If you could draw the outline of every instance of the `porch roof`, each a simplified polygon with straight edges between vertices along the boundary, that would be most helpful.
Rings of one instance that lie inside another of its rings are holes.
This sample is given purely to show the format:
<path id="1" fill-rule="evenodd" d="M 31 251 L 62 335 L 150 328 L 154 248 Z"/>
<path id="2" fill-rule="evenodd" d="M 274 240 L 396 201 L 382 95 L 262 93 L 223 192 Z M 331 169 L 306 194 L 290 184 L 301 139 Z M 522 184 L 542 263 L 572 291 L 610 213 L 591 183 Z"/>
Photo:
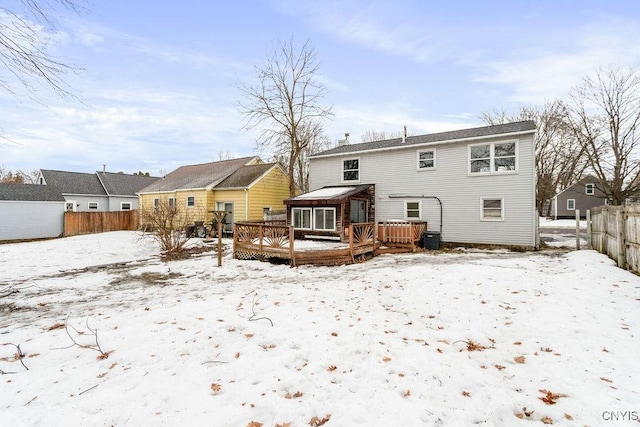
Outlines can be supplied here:
<path id="1" fill-rule="evenodd" d="M 348 200 L 351 197 L 368 190 L 373 184 L 362 184 L 364 185 L 350 186 L 328 186 L 288 199 L 283 202 L 287 205 L 327 204 L 341 204 Z"/>

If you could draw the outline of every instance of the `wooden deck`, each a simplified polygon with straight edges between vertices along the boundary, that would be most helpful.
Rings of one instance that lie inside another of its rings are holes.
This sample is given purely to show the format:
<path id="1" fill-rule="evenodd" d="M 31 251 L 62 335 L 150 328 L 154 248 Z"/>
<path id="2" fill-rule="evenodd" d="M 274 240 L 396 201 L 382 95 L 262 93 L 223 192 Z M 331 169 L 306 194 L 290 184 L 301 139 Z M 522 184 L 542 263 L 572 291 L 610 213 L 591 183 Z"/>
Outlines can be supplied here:
<path id="1" fill-rule="evenodd" d="M 322 265 L 335 265 L 350 264 L 369 254 L 373 255 L 376 245 L 374 223 L 368 223 L 350 224 L 349 229 L 349 246 L 340 248 L 317 250 L 295 250 L 295 243 L 293 226 L 258 223 L 236 223 L 234 227 L 233 254 L 236 259 L 250 259 L 265 260 L 274 259 L 288 261 L 292 267 L 305 264 Z"/>
<path id="2" fill-rule="evenodd" d="M 427 230 L 427 222 L 421 221 L 387 221 L 378 223 L 377 232 L 377 237 L 380 242 L 388 246 L 395 248 L 402 248 L 409 249 L 413 251 L 418 248 L 423 232 Z"/>

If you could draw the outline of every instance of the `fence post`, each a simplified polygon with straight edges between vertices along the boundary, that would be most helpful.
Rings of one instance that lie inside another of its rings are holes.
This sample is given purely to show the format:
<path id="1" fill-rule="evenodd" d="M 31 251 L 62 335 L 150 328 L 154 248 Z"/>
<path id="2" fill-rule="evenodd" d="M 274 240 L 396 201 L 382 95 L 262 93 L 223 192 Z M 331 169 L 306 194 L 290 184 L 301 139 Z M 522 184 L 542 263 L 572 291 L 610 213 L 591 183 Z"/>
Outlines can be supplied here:
<path id="1" fill-rule="evenodd" d="M 586 212 L 587 235 L 587 248 L 590 249 L 593 247 L 592 240 L 592 232 L 591 215 L 591 211 L 589 208 Z"/>
<path id="2" fill-rule="evenodd" d="M 617 263 L 620 268 L 625 268 L 626 256 L 625 232 L 624 215 L 623 208 L 621 207 L 616 211 L 617 233 L 618 258 Z"/>
<path id="3" fill-rule="evenodd" d="M 609 256 L 609 249 L 607 244 L 607 240 L 609 240 L 609 207 L 605 205 L 602 209 L 602 239 L 600 239 L 600 253 Z"/>
<path id="4" fill-rule="evenodd" d="M 580 250 L 580 210 L 576 208 L 575 212 L 576 226 L 576 250 Z"/>

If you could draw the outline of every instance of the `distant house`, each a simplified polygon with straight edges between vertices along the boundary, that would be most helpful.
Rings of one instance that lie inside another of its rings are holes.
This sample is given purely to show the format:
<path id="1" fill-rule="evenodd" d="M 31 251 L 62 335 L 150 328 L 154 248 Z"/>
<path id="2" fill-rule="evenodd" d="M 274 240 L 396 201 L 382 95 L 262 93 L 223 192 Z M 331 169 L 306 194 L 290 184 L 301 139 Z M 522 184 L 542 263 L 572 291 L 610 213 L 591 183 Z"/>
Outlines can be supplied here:
<path id="1" fill-rule="evenodd" d="M 192 212 L 192 217 L 200 221 L 211 222 L 213 218 L 213 211 L 226 211 L 225 232 L 231 232 L 235 221 L 262 221 L 266 212 L 284 209 L 283 200 L 289 196 L 288 176 L 277 163 L 264 163 L 256 156 L 199 164 L 182 166 L 139 191 L 140 203 L 143 209 L 150 209 L 162 202 L 184 207 L 188 211 Z"/>
<path id="2" fill-rule="evenodd" d="M 36 180 L 37 184 L 46 185 L 57 189 L 65 198 L 65 211 L 111 211 L 134 210 L 138 209 L 138 191 L 159 179 L 158 177 L 107 172 L 83 173 L 41 169 Z"/>
<path id="3" fill-rule="evenodd" d="M 57 237 L 63 234 L 63 220 L 65 199 L 57 190 L 51 187 L 31 184 L 0 184 L 0 241 L 25 240 Z"/>
<path id="4" fill-rule="evenodd" d="M 586 218 L 586 210 L 599 206 L 607 204 L 607 198 L 600 188 L 598 179 L 592 176 L 587 176 L 557 194 L 551 201 L 551 210 L 552 214 L 555 219 L 570 219 L 575 218 L 577 209 L 580 209 L 580 218 Z"/>
<path id="5" fill-rule="evenodd" d="M 533 121 L 521 122 L 355 144 L 344 144 L 310 157 L 310 193 L 290 201 L 290 222 L 295 228 L 321 232 L 340 232 L 348 215 L 324 196 L 313 198 L 314 192 L 332 187 L 355 188 L 368 184 L 375 189 L 373 198 L 364 198 L 365 221 L 386 222 L 395 220 L 426 222 L 428 231 L 439 233 L 443 242 L 516 246 L 533 248 L 538 246 L 538 218 L 535 201 L 536 185 L 534 142 L 536 127 Z M 301 204 L 305 197 L 316 201 L 305 206 Z"/>

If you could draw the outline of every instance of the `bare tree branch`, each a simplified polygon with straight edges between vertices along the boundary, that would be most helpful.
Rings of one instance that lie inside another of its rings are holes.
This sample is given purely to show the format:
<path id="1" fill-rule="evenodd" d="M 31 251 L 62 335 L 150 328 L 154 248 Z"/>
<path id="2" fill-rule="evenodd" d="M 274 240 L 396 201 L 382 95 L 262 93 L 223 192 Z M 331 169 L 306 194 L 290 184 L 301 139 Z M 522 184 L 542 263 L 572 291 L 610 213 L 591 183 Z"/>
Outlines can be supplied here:
<path id="1" fill-rule="evenodd" d="M 585 77 L 580 84 L 570 91 L 569 118 L 573 133 L 587 156 L 590 171 L 598 178 L 599 188 L 613 204 L 620 205 L 640 191 L 640 140 L 637 131 L 640 121 L 640 75 L 637 69 L 611 65 L 601 68 L 592 76 Z"/>
<path id="2" fill-rule="evenodd" d="M 246 130 L 255 129 L 259 130 L 258 145 L 262 150 L 272 152 L 273 156 L 284 160 L 288 170 L 290 195 L 296 195 L 296 183 L 295 174 L 296 166 L 300 167 L 299 158 L 322 129 L 322 122 L 333 115 L 331 107 L 324 106 L 321 102 L 326 93 L 326 88 L 317 78 L 319 74 L 319 66 L 316 58 L 317 54 L 307 41 L 298 50 L 292 41 L 280 41 L 274 45 L 271 54 L 264 65 L 255 67 L 257 84 L 239 84 L 238 87 L 245 98 L 238 102 L 239 109 L 245 118 L 244 126 Z"/>

